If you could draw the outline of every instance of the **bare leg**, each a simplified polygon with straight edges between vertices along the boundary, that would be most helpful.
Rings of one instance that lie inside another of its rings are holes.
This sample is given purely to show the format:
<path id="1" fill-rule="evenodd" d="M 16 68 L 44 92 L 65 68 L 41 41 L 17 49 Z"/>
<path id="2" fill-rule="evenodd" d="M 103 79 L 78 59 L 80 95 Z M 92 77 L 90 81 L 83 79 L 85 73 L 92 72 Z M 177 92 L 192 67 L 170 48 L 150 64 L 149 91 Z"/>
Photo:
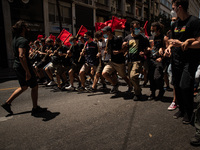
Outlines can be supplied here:
<path id="1" fill-rule="evenodd" d="M 85 87 L 85 73 L 86 72 L 82 71 L 80 73 L 80 79 L 82 87 L 86 88 Z"/>
<path id="2" fill-rule="evenodd" d="M 132 85 L 130 81 L 127 77 L 125 77 L 123 78 L 130 88 L 131 86 L 132 88 Z"/>
<path id="3" fill-rule="evenodd" d="M 37 105 L 38 99 L 38 85 L 36 86 L 35 87 L 31 89 L 31 95 L 33 106 L 33 108 L 35 108 L 39 105 Z"/>
<path id="4" fill-rule="evenodd" d="M 102 74 L 105 79 L 113 85 L 113 86 L 117 84 L 117 79 L 115 75 L 114 74 L 111 78 L 111 75 L 109 73 L 105 72 L 102 73 Z"/>
<path id="5" fill-rule="evenodd" d="M 51 72 L 48 68 L 45 68 L 45 71 L 51 81 L 53 80 L 53 76 Z"/>
<path id="6" fill-rule="evenodd" d="M 95 78 L 94 76 L 94 81 L 92 87 L 94 89 L 96 89 L 97 83 L 99 79 L 100 75 L 100 73 L 96 73 Z"/>
<path id="7" fill-rule="evenodd" d="M 28 87 L 26 86 L 22 86 L 24 87 L 20 87 L 16 89 L 13 93 L 8 99 L 6 102 L 6 103 L 11 104 L 13 100 L 26 90 Z"/>
<path id="8" fill-rule="evenodd" d="M 70 84 L 72 86 L 73 86 L 74 80 L 74 72 L 71 68 L 68 73 L 69 74 Z"/>

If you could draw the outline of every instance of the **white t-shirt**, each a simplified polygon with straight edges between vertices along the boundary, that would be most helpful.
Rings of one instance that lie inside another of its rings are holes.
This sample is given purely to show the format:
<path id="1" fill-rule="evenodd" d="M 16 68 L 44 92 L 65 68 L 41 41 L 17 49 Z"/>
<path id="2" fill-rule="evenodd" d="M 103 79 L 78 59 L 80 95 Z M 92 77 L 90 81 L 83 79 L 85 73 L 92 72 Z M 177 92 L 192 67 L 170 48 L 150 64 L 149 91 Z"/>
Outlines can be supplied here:
<path id="1" fill-rule="evenodd" d="M 111 55 L 110 54 L 106 54 L 106 56 L 105 56 L 104 55 L 104 51 L 106 47 L 106 45 L 107 39 L 102 40 L 101 42 L 99 41 L 98 43 L 100 51 L 101 49 L 102 60 L 105 61 L 110 61 L 108 60 L 111 59 Z M 104 60 L 104 56 L 105 58 L 105 60 Z"/>

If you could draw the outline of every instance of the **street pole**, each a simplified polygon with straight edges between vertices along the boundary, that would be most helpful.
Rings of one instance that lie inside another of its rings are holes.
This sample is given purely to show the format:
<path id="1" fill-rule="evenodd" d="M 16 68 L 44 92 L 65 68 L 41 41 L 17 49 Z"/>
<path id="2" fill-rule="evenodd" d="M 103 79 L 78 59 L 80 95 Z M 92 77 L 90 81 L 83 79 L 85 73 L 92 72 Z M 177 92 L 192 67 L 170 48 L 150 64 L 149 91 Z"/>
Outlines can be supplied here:
<path id="1" fill-rule="evenodd" d="M 57 9 L 58 13 L 59 23 L 60 29 L 60 33 L 62 30 L 62 22 L 61 18 L 60 9 L 59 0 L 56 0 Z"/>

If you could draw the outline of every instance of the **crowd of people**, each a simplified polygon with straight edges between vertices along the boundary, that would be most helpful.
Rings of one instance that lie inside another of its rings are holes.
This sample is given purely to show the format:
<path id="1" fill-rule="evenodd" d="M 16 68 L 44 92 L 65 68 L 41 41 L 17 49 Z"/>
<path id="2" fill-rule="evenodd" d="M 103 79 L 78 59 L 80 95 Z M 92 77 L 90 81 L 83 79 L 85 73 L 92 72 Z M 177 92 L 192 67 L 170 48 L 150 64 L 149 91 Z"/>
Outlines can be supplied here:
<path id="1" fill-rule="evenodd" d="M 154 100 L 162 100 L 166 89 L 170 89 L 170 82 L 173 86 L 173 101 L 167 110 L 174 110 L 178 108 L 178 112 L 173 115 L 175 119 L 183 117 L 183 123 L 188 124 L 192 122 L 194 107 L 194 92 L 198 91 L 199 81 L 199 73 L 200 67 L 198 67 L 200 55 L 200 20 L 192 16 L 187 13 L 189 0 L 172 0 L 173 15 L 172 20 L 171 29 L 165 36 L 163 32 L 164 25 L 158 22 L 151 23 L 151 37 L 146 37 L 143 29 L 138 21 L 132 21 L 130 25 L 131 33 L 124 38 L 116 36 L 109 25 L 99 31 L 95 32 L 94 37 L 91 31 L 86 32 L 83 37 L 71 36 L 69 40 L 71 45 L 70 47 L 65 46 L 60 39 L 53 40 L 49 38 L 37 40 L 29 44 L 25 36 L 28 30 L 26 22 L 22 21 L 17 22 L 13 27 L 15 35 L 13 42 L 13 46 L 15 58 L 14 67 L 21 87 L 18 88 L 2 106 L 7 111 L 12 115 L 11 104 L 12 101 L 30 86 L 32 89 L 31 93 L 33 104 L 32 115 L 39 113 L 45 112 L 46 108 L 42 108 L 37 104 L 38 94 L 38 82 L 47 86 L 57 85 L 57 90 L 71 90 L 96 92 L 98 83 L 102 83 L 102 88 L 106 88 L 108 81 L 112 86 L 110 93 L 117 93 L 119 85 L 119 76 L 124 80 L 128 87 L 126 92 L 130 93 L 134 91 L 133 101 L 142 100 L 142 90 L 139 77 L 142 74 L 144 78 L 143 87 L 149 82 L 151 94 L 147 99 Z M 191 140 L 191 144 L 200 145 L 200 107 L 197 108 L 195 120 L 196 134 Z M 91 81 L 90 87 L 86 86 L 86 81 L 89 77 Z M 74 87 L 75 78 L 78 83 L 78 87 Z M 155 94 L 157 89 L 159 91 L 158 95 Z M 167 86 L 164 88 L 164 83 Z"/>

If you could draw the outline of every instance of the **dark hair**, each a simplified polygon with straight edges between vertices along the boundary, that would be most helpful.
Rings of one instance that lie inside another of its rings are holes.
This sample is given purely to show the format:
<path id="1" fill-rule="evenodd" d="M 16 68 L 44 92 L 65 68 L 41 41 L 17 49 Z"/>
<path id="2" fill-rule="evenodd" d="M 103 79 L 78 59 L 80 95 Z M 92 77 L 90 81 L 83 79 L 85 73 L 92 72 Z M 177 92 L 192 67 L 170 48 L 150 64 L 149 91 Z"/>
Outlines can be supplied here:
<path id="1" fill-rule="evenodd" d="M 91 37 L 92 39 L 93 37 L 92 32 L 90 31 L 86 32 L 85 34 Z"/>
<path id="2" fill-rule="evenodd" d="M 151 26 L 156 27 L 157 30 L 161 32 L 162 32 L 162 31 L 164 27 L 165 26 L 158 22 L 153 22 L 151 25 Z"/>
<path id="3" fill-rule="evenodd" d="M 132 28 L 134 24 L 139 25 L 140 25 L 140 22 L 138 21 L 132 21 L 130 24 L 131 29 Z"/>
<path id="4" fill-rule="evenodd" d="M 97 38 L 98 39 L 103 36 L 103 33 L 100 31 L 95 32 L 95 36 L 94 34 L 95 38 Z"/>
<path id="5" fill-rule="evenodd" d="M 60 42 L 62 41 L 58 38 L 56 38 L 56 42 Z"/>
<path id="6" fill-rule="evenodd" d="M 189 4 L 189 0 L 172 0 L 172 4 L 175 3 L 177 7 L 180 5 L 181 5 L 183 9 L 187 12 Z"/>
<path id="7" fill-rule="evenodd" d="M 77 40 L 78 39 L 74 36 L 71 36 L 69 39 L 69 41 Z"/>
<path id="8" fill-rule="evenodd" d="M 19 21 L 15 23 L 16 24 L 12 26 L 13 33 L 18 36 L 19 35 L 22 33 L 23 29 L 23 28 L 27 28 L 28 26 L 27 22 L 26 22 L 23 20 L 19 20 Z"/>
<path id="9" fill-rule="evenodd" d="M 40 40 L 41 42 L 45 42 L 45 38 L 41 38 Z"/>

